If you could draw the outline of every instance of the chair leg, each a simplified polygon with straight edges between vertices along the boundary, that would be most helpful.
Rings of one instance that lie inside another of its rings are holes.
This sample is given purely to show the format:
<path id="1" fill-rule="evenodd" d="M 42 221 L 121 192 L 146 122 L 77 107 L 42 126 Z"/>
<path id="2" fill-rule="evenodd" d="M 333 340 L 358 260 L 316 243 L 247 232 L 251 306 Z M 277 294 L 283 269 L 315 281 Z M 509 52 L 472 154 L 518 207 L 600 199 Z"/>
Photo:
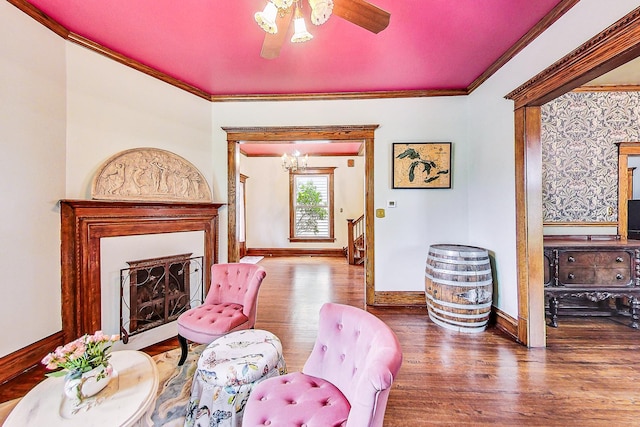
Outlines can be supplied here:
<path id="1" fill-rule="evenodd" d="M 181 356 L 179 361 L 178 366 L 182 366 L 185 361 L 187 357 L 188 349 L 187 340 L 179 334 L 178 335 L 177 337 L 180 344 L 181 350 Z"/>

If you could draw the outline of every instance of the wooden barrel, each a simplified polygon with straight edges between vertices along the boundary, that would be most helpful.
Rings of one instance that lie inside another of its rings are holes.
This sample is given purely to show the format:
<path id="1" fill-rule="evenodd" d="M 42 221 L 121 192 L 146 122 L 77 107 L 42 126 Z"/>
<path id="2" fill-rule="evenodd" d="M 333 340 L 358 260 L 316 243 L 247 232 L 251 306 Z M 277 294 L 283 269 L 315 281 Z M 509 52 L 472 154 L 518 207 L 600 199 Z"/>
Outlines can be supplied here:
<path id="1" fill-rule="evenodd" d="M 487 325 L 491 308 L 493 286 L 491 266 L 487 250 L 482 248 L 449 244 L 439 244 L 430 246 L 427 259 L 425 273 L 425 290 L 427 306 L 430 319 L 439 326 L 456 331 L 472 333 L 485 331 Z"/>

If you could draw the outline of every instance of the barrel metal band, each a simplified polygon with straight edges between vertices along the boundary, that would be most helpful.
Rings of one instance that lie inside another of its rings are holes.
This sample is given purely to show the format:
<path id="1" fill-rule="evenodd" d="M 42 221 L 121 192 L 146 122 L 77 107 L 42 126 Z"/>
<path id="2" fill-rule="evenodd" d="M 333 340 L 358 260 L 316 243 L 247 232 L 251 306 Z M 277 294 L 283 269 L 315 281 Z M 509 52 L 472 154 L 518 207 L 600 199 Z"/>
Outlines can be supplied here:
<path id="1" fill-rule="evenodd" d="M 451 316 L 463 319 L 480 319 L 485 318 L 489 316 L 489 312 L 474 314 L 469 314 L 453 313 L 442 310 L 438 308 L 431 304 L 428 304 L 428 307 L 435 312 L 441 315 Z"/>
<path id="2" fill-rule="evenodd" d="M 461 250 L 457 249 L 451 250 L 438 248 L 431 246 L 429 250 L 430 254 L 432 252 L 437 254 L 449 256 L 468 257 L 488 257 L 488 251 L 484 249 L 478 248 L 476 250 L 472 250 L 470 246 L 466 248 L 470 250 Z"/>
<path id="3" fill-rule="evenodd" d="M 433 268 L 428 269 L 432 272 L 439 273 L 457 275 L 467 276 L 486 275 L 491 275 L 491 269 L 480 270 L 474 271 L 458 271 L 445 269 Z"/>
<path id="4" fill-rule="evenodd" d="M 444 301 L 434 298 L 431 294 L 426 294 L 427 298 L 434 302 L 438 303 L 440 305 L 451 308 L 462 309 L 485 309 L 491 307 L 492 303 L 491 301 L 485 303 L 473 305 L 467 304 L 459 304 L 451 302 Z"/>
<path id="5" fill-rule="evenodd" d="M 482 260 L 463 260 L 457 259 L 439 258 L 433 257 L 430 255 L 428 255 L 427 260 L 432 260 L 438 262 L 450 264 L 465 265 L 483 265 L 488 263 L 488 260 L 486 258 Z"/>
<path id="6" fill-rule="evenodd" d="M 482 322 L 485 324 L 479 324 L 478 327 L 474 327 L 454 326 L 447 322 L 443 321 L 435 315 L 428 315 L 432 321 L 436 324 L 444 328 L 456 330 L 461 332 L 476 333 L 483 332 L 485 329 L 485 327 L 488 322 Z M 464 324 L 467 326 L 469 324 Z"/>
<path id="7" fill-rule="evenodd" d="M 427 273 L 425 273 L 425 277 L 429 278 L 431 280 L 436 283 L 453 286 L 470 287 L 474 287 L 490 285 L 493 283 L 492 279 L 482 281 L 472 282 L 460 282 L 456 281 L 444 280 L 439 278 L 435 278 Z"/>

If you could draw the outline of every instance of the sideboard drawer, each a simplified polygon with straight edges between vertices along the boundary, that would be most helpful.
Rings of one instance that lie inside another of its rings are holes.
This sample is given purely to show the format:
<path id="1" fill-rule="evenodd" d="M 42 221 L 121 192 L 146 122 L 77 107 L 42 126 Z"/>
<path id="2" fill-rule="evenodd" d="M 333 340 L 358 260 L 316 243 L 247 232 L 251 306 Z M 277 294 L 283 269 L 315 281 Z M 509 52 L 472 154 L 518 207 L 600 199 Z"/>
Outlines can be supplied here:
<path id="1" fill-rule="evenodd" d="M 558 263 L 561 268 L 574 268 L 577 266 L 592 266 L 596 264 L 597 259 L 598 255 L 596 252 L 584 251 L 563 251 L 558 253 Z"/>
<path id="2" fill-rule="evenodd" d="M 566 285 L 577 284 L 597 284 L 597 278 L 595 269 L 591 268 L 583 268 L 572 266 L 573 268 L 559 268 L 558 279 L 559 283 Z"/>
<path id="3" fill-rule="evenodd" d="M 629 252 L 621 251 L 600 251 L 602 252 L 597 252 L 595 265 L 605 267 L 618 268 L 622 266 L 630 266 L 631 260 L 631 255 Z"/>
<path id="4" fill-rule="evenodd" d="M 632 257 L 630 252 L 622 250 L 576 251 L 569 250 L 567 251 L 558 251 L 557 262 L 558 262 L 557 279 L 559 285 L 568 286 L 576 285 L 589 287 L 596 286 L 629 286 L 634 275 L 632 268 Z"/>
<path id="5" fill-rule="evenodd" d="M 630 272 L 628 268 L 614 269 L 577 268 L 579 269 L 568 269 L 559 271 L 558 278 L 558 282 L 563 286 L 579 285 L 582 287 L 600 287 L 604 286 L 613 287 L 625 287 L 631 284 Z"/>
<path id="6" fill-rule="evenodd" d="M 611 269 L 599 269 L 595 271 L 596 278 L 594 283 L 606 286 L 629 286 L 631 283 L 631 273 L 628 267 L 627 268 Z"/>
<path id="7" fill-rule="evenodd" d="M 585 266 L 595 266 L 607 268 L 612 267 L 616 267 L 630 265 L 631 261 L 631 256 L 629 252 L 621 251 L 604 251 L 599 251 L 601 252 L 591 251 L 563 251 L 558 253 L 558 263 L 560 267 Z"/>

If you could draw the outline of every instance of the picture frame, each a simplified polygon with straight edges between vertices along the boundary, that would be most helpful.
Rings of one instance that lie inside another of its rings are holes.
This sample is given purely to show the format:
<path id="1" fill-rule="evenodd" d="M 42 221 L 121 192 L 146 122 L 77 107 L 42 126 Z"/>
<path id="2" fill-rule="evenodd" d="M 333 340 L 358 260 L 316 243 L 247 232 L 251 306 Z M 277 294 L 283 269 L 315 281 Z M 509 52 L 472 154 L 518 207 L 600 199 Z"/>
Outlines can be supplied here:
<path id="1" fill-rule="evenodd" d="M 451 142 L 418 142 L 414 143 L 392 143 L 392 189 L 429 189 L 440 188 L 447 189 L 451 188 Z"/>

